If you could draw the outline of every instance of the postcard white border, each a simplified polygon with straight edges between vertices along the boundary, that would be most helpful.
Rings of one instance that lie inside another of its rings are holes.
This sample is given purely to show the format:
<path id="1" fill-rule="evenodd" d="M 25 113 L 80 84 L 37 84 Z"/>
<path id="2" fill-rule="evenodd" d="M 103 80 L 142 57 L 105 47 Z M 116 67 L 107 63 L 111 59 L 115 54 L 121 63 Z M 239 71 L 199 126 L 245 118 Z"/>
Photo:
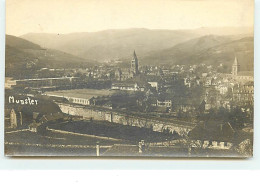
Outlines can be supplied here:
<path id="1" fill-rule="evenodd" d="M 0 66 L 0 80 L 1 78 L 0 87 L 0 109 L 1 107 L 0 116 L 1 119 L 0 124 L 0 169 L 37 169 L 41 170 L 46 169 L 50 170 L 51 169 L 63 170 L 86 169 L 92 170 L 93 169 L 137 169 L 141 170 L 162 169 L 175 170 L 186 169 L 193 170 L 191 169 L 202 170 L 211 169 L 220 170 L 218 169 L 227 170 L 235 170 L 260 169 L 260 96 L 260 0 L 255 0 L 255 59 L 254 57 L 255 63 L 254 67 L 255 73 L 255 102 L 254 145 L 254 157 L 246 160 L 225 160 L 221 159 L 217 160 L 181 159 L 183 160 L 171 159 L 172 160 L 166 159 L 156 160 L 146 159 L 142 160 L 138 159 L 132 160 L 125 160 L 121 159 L 119 160 L 103 159 L 99 160 L 82 158 L 75 159 L 65 158 L 13 158 L 4 157 L 4 91 L 4 68 L 5 59 L 4 61 L 5 41 L 5 0 L 0 0 Z"/>

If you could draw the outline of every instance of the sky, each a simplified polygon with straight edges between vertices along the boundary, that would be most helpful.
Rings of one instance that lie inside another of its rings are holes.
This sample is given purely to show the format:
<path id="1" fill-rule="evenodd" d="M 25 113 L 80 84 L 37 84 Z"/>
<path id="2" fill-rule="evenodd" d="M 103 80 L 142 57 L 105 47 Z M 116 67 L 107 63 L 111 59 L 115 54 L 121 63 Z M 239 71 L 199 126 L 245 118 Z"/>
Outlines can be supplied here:
<path id="1" fill-rule="evenodd" d="M 33 32 L 42 33 L 56 33 L 63 34 L 75 32 L 92 32 L 109 29 L 143 28 L 154 29 L 193 29 L 203 27 L 236 27 L 245 26 L 252 27 L 254 20 L 254 0 L 6 0 L 6 33 L 12 35 L 19 36 L 24 34 Z"/>

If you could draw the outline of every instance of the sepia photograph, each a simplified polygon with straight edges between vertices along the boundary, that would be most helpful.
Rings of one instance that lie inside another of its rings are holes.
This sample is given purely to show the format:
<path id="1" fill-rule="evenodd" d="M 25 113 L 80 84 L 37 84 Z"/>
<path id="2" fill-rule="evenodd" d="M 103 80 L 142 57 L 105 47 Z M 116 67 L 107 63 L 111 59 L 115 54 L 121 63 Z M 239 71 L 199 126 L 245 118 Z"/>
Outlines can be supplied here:
<path id="1" fill-rule="evenodd" d="M 253 158 L 254 112 L 254 0 L 97 0 L 6 0 L 5 68 L 4 127 L 4 148 L 5 156 L 45 156 L 101 157 L 179 158 Z"/>

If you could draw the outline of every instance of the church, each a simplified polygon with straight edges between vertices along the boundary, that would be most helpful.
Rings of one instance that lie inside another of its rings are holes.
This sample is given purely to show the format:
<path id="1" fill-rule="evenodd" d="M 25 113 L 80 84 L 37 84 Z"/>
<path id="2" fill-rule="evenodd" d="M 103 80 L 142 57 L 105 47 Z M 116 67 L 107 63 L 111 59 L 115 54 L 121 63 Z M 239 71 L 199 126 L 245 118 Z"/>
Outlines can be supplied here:
<path id="1" fill-rule="evenodd" d="M 232 78 L 236 80 L 237 81 L 241 82 L 248 81 L 254 81 L 254 78 L 253 71 L 240 71 L 240 65 L 237 59 L 237 57 L 235 57 L 234 62 L 232 66 Z"/>
<path id="2" fill-rule="evenodd" d="M 130 68 L 122 69 L 117 69 L 115 72 L 115 78 L 119 81 L 124 81 L 128 79 L 132 78 L 138 75 L 139 73 L 139 62 L 135 51 L 134 50 L 133 56 L 131 61 L 131 65 Z"/>

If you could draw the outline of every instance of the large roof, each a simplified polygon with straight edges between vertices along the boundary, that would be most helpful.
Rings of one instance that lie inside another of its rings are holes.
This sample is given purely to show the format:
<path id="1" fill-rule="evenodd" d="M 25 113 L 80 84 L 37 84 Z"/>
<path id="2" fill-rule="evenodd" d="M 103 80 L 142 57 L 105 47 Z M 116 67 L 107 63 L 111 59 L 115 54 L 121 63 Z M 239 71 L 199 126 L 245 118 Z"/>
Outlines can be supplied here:
<path id="1" fill-rule="evenodd" d="M 209 122 L 208 122 L 206 123 L 199 123 L 189 134 L 190 139 L 201 140 L 221 141 L 232 141 L 232 140 L 234 136 L 234 130 L 230 124 L 230 123 Z"/>
<path id="2" fill-rule="evenodd" d="M 115 92 L 105 89 L 98 90 L 96 89 L 75 89 L 71 90 L 66 90 L 54 91 L 46 92 L 47 95 L 52 96 L 56 96 L 67 97 L 76 98 L 91 99 L 92 97 L 103 96 L 108 96 L 113 94 Z"/>

